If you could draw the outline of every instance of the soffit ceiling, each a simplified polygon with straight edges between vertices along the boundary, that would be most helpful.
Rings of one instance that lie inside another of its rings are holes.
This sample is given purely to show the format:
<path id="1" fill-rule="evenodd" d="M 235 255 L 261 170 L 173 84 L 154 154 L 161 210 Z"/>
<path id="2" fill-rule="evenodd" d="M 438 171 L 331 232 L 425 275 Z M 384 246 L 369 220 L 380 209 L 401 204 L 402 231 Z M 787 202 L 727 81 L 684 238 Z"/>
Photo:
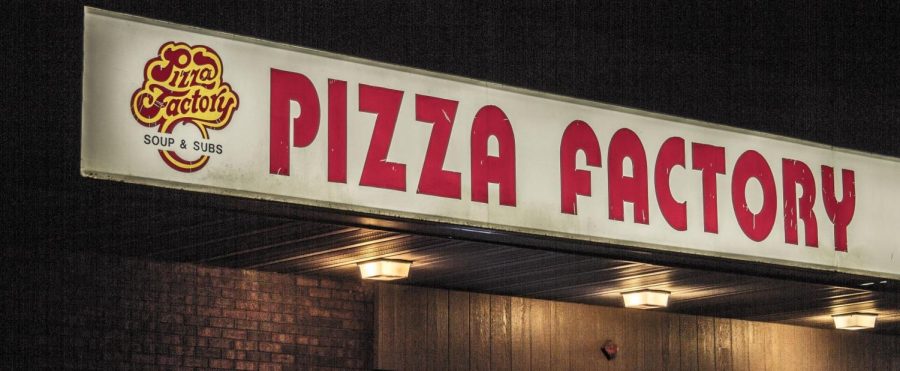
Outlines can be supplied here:
<path id="1" fill-rule="evenodd" d="M 43 204 L 44 222 L 29 228 L 31 243 L 59 248 L 169 261 L 299 274 L 316 274 L 358 279 L 356 263 L 379 257 L 407 259 L 415 262 L 407 284 L 610 306 L 621 306 L 620 292 L 637 288 L 656 288 L 673 292 L 667 311 L 691 314 L 832 328 L 831 314 L 868 310 L 879 313 L 876 333 L 900 335 L 900 305 L 895 282 L 854 287 L 819 284 L 800 280 L 731 273 L 713 260 L 707 269 L 685 268 L 675 258 L 671 266 L 594 255 L 525 247 L 518 240 L 496 237 L 490 243 L 471 238 L 436 235 L 433 229 L 421 234 L 359 226 L 379 223 L 365 220 L 349 223 L 336 223 L 325 213 L 306 212 L 295 206 L 199 194 L 111 182 L 82 179 L 78 190 L 48 192 L 35 202 Z"/>

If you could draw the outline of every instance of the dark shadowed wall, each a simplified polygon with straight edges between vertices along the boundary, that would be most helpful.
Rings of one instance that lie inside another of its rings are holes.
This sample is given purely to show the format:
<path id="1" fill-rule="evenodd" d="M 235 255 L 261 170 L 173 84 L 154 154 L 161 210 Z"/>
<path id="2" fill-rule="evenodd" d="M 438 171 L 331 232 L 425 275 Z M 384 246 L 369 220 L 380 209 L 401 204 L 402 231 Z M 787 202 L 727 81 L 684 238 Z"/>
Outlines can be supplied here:
<path id="1" fill-rule="evenodd" d="M 372 287 L 359 282 L 182 264 L 160 263 L 87 253 L 76 254 L 45 250 L 4 249 L 0 273 L 0 288 L 4 317 L 1 322 L 4 346 L 0 350 L 0 369 L 159 370 L 231 369 L 244 370 L 323 370 L 371 369 L 373 324 Z"/>

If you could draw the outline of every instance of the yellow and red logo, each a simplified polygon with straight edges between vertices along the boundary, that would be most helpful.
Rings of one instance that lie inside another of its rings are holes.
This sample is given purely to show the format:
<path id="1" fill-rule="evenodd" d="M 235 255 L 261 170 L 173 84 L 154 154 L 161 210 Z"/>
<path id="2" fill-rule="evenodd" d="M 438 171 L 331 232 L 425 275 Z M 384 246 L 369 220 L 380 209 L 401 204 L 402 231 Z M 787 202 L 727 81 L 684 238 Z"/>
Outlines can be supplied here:
<path id="1" fill-rule="evenodd" d="M 223 66 L 220 57 L 213 49 L 202 45 L 191 46 L 184 43 L 168 42 L 160 47 L 158 56 L 148 61 L 144 69 L 144 80 L 141 88 L 134 92 L 131 102 L 132 113 L 140 124 L 147 127 L 158 127 L 159 136 L 145 136 L 145 144 L 152 144 L 173 149 L 158 149 L 159 153 L 166 164 L 176 170 L 184 172 L 194 172 L 203 168 L 209 160 L 209 154 L 222 153 L 222 147 L 209 142 L 209 130 L 221 130 L 227 126 L 239 104 L 238 97 L 229 84 L 222 80 Z M 193 125 L 199 131 L 202 141 L 194 141 L 191 147 L 182 139 L 178 144 L 171 136 L 175 128 L 182 125 Z M 203 153 L 197 159 L 189 160 L 176 153 L 176 148 Z"/>

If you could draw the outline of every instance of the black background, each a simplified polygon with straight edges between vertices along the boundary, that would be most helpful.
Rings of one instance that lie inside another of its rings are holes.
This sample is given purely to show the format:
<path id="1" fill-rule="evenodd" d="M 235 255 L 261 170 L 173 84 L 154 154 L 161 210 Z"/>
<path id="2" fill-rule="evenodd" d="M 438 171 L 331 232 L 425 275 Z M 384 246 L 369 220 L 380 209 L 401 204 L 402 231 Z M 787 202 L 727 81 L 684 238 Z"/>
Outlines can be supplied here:
<path id="1" fill-rule="evenodd" d="M 2 4 L 3 93 L 0 146 L 4 165 L 4 239 L 11 238 L 18 244 L 46 238 L 47 234 L 78 230 L 92 214 L 78 211 L 124 200 L 137 216 L 158 201 L 175 199 L 204 206 L 222 198 L 86 179 L 79 176 L 83 11 L 84 5 L 461 76 L 788 136 L 835 146 L 900 157 L 900 66 L 898 9 L 881 3 L 835 2 L 606 2 L 362 1 L 52 1 L 12 2 Z"/>

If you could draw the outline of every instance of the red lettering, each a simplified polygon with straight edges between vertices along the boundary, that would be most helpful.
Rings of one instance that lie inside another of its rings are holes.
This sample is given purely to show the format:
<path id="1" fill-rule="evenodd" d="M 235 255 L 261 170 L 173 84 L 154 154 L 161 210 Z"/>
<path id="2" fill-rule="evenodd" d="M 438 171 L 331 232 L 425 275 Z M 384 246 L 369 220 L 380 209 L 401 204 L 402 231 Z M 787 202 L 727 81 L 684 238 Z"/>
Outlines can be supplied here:
<path id="1" fill-rule="evenodd" d="M 577 120 L 570 123 L 564 132 L 561 142 L 560 151 L 561 201 L 561 212 L 571 214 L 577 214 L 577 199 L 576 195 L 591 196 L 591 174 L 588 170 L 576 169 L 576 158 L 579 151 L 584 152 L 587 166 L 601 167 L 601 153 L 597 137 L 589 125 L 582 121 Z"/>
<path id="2" fill-rule="evenodd" d="M 841 201 L 837 201 L 835 196 L 834 177 L 834 168 L 827 166 L 822 166 L 822 191 L 824 204 L 826 212 L 834 227 L 835 250 L 846 252 L 848 248 L 847 243 L 847 227 L 850 223 L 853 217 L 855 210 L 855 176 L 852 170 L 842 169 L 842 197 Z"/>
<path id="3" fill-rule="evenodd" d="M 347 84 L 345 81 L 329 79 L 328 96 L 328 181 L 338 183 L 347 183 L 347 178 Z"/>
<path id="4" fill-rule="evenodd" d="M 432 130 L 418 186 L 417 193 L 459 199 L 461 198 L 461 173 L 444 170 L 443 166 L 458 105 L 456 101 L 421 95 L 416 95 L 416 120 L 433 124 Z"/>
<path id="5" fill-rule="evenodd" d="M 655 182 L 655 192 L 660 209 L 664 218 L 673 229 L 684 232 L 687 228 L 687 211 L 686 202 L 680 202 L 676 201 L 671 192 L 669 177 L 672 169 L 676 166 L 685 167 L 685 142 L 683 138 L 677 137 L 671 137 L 664 142 L 661 147 L 657 157 L 654 174 Z"/>
<path id="6" fill-rule="evenodd" d="M 718 233 L 717 194 L 717 174 L 725 174 L 725 153 L 724 148 L 701 143 L 692 143 L 692 170 L 701 170 L 702 182 L 704 226 L 704 231 L 710 233 Z"/>
<path id="7" fill-rule="evenodd" d="M 153 80 L 161 82 L 171 80 L 168 85 L 176 86 L 176 81 L 177 75 L 172 73 L 174 69 L 182 69 L 190 63 L 191 58 L 188 50 L 180 49 L 168 49 L 163 54 L 163 58 L 161 58 L 167 62 L 163 67 L 158 65 L 151 69 L 150 73 Z"/>
<path id="8" fill-rule="evenodd" d="M 623 128 L 619 130 L 613 135 L 609 148 L 609 163 L 608 167 L 609 189 L 609 219 L 614 220 L 624 221 L 624 202 L 628 201 L 633 204 L 633 218 L 635 223 L 649 224 L 648 204 L 647 164 L 645 152 L 639 137 L 631 130 Z M 623 164 L 625 157 L 631 161 L 632 174 L 629 178 L 623 174 Z"/>
<path id="9" fill-rule="evenodd" d="M 318 96 L 314 86 L 306 76 L 298 73 L 271 69 L 270 74 L 270 173 L 278 175 L 289 175 L 290 161 L 290 150 L 289 137 L 291 129 L 290 124 L 293 123 L 293 146 L 299 148 L 308 146 L 315 138 L 318 130 L 320 109 Z M 291 100 L 299 103 L 301 107 L 301 114 L 292 120 L 290 106 Z"/>
<path id="10" fill-rule="evenodd" d="M 406 191 L 406 179 L 405 164 L 386 161 L 402 100 L 404 92 L 391 89 L 360 84 L 359 89 L 359 111 L 377 114 L 374 129 L 359 185 Z"/>
<path id="11" fill-rule="evenodd" d="M 180 101 L 180 105 L 178 107 L 180 112 L 176 113 L 183 114 L 189 113 L 190 107 L 191 102 L 190 99 L 184 99 Z"/>
<path id="12" fill-rule="evenodd" d="M 756 151 L 748 150 L 739 157 L 735 166 L 732 177 L 732 199 L 734 211 L 739 225 L 745 234 L 751 239 L 758 242 L 764 240 L 770 233 L 774 225 L 777 206 L 777 198 L 774 178 L 770 167 L 763 156 Z M 755 214 L 749 209 L 746 198 L 746 186 L 750 178 L 756 178 L 762 186 L 763 204 L 759 213 Z"/>
<path id="13" fill-rule="evenodd" d="M 797 219 L 803 220 L 805 231 L 805 245 L 812 247 L 818 247 L 817 232 L 817 222 L 813 208 L 815 201 L 815 181 L 809 167 L 804 162 L 783 158 L 782 163 L 784 202 L 784 213 L 785 243 L 798 245 Z M 796 192 L 797 184 L 801 187 L 802 195 L 798 198 Z"/>
<path id="14" fill-rule="evenodd" d="M 512 128 L 506 115 L 501 109 L 492 105 L 481 108 L 476 114 L 473 123 L 471 135 L 471 167 L 472 175 L 471 182 L 472 200 L 477 202 L 488 203 L 488 183 L 494 183 L 499 185 L 500 197 L 500 205 L 516 206 L 516 171 L 515 140 Z M 488 152 L 488 139 L 493 136 L 497 141 L 499 149 L 498 156 L 490 156 Z"/>

